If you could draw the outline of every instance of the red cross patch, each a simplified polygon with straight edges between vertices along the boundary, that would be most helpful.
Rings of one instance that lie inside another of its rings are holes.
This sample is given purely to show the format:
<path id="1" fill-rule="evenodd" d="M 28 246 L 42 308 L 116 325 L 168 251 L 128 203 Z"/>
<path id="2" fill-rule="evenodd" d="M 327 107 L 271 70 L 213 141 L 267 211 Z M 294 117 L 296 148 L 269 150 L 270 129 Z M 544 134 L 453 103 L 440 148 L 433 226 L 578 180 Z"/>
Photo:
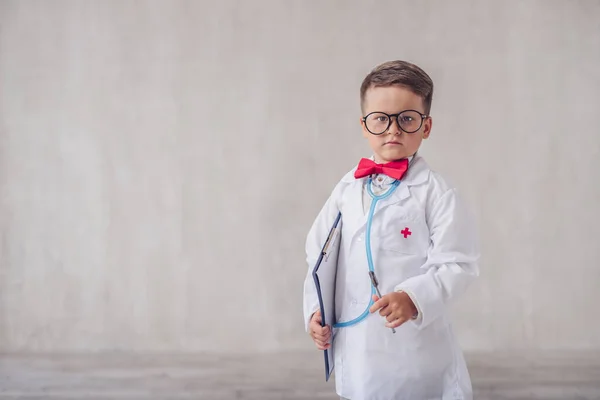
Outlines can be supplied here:
<path id="1" fill-rule="evenodd" d="M 408 229 L 410 228 L 406 227 L 400 232 L 404 237 L 405 239 L 413 233 Z"/>

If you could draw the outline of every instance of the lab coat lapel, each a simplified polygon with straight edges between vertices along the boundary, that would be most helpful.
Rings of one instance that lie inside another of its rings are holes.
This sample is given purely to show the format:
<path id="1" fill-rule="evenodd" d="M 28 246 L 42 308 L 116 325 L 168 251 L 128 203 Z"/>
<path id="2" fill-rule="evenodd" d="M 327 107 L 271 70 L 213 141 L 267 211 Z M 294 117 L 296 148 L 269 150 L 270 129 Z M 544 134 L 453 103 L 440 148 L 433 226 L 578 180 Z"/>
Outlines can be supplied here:
<path id="1" fill-rule="evenodd" d="M 347 189 L 350 192 L 348 198 L 349 200 L 347 206 L 347 217 L 349 231 L 352 238 L 355 236 L 358 231 L 366 225 L 368 214 L 364 213 L 363 204 L 363 179 L 355 180 L 352 185 Z"/>

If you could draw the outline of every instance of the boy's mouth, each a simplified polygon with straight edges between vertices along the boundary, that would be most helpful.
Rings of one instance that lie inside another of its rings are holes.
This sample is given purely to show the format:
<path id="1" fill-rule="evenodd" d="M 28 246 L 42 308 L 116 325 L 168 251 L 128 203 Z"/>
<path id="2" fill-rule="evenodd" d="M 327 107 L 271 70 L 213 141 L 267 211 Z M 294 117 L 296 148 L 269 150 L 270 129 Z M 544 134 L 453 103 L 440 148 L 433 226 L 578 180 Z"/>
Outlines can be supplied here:
<path id="1" fill-rule="evenodd" d="M 391 142 L 386 142 L 385 145 L 401 145 L 401 143 L 396 141 L 389 141 Z"/>

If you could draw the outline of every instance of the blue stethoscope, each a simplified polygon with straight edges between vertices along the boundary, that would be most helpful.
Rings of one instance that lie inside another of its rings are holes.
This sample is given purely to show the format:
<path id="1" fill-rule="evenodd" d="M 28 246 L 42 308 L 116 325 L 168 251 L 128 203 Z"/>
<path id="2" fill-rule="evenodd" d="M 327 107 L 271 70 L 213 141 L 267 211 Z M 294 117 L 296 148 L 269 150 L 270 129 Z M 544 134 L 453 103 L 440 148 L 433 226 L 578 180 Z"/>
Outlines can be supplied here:
<path id="1" fill-rule="evenodd" d="M 337 328 L 349 327 L 356 324 L 365 319 L 370 314 L 369 309 L 374 303 L 372 299 L 373 295 L 377 294 L 376 281 L 374 277 L 374 266 L 371 247 L 371 232 L 372 218 L 378 201 L 386 199 L 388 197 L 398 188 L 400 181 L 396 180 L 392 183 L 390 188 L 383 195 L 375 195 L 371 189 L 372 180 L 370 177 L 367 184 L 367 190 L 372 199 L 367 221 L 365 240 L 366 250 L 369 272 L 372 280 L 371 289 L 371 298 L 364 312 L 359 316 L 349 321 L 335 323 L 332 327 Z"/>

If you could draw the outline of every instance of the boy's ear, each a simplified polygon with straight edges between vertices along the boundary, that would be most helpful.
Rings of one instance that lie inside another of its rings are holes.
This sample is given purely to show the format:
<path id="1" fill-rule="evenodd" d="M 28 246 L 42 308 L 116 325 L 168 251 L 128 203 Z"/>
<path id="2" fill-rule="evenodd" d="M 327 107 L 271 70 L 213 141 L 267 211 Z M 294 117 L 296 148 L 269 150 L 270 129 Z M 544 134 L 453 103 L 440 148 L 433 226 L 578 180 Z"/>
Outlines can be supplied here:
<path id="1" fill-rule="evenodd" d="M 362 117 L 358 119 L 362 129 L 363 137 L 368 138 L 369 136 L 369 132 L 366 130 L 365 123 Z"/>
<path id="2" fill-rule="evenodd" d="M 423 139 L 427 139 L 430 135 L 432 127 L 432 119 L 431 117 L 427 117 L 427 118 L 424 122 Z"/>

